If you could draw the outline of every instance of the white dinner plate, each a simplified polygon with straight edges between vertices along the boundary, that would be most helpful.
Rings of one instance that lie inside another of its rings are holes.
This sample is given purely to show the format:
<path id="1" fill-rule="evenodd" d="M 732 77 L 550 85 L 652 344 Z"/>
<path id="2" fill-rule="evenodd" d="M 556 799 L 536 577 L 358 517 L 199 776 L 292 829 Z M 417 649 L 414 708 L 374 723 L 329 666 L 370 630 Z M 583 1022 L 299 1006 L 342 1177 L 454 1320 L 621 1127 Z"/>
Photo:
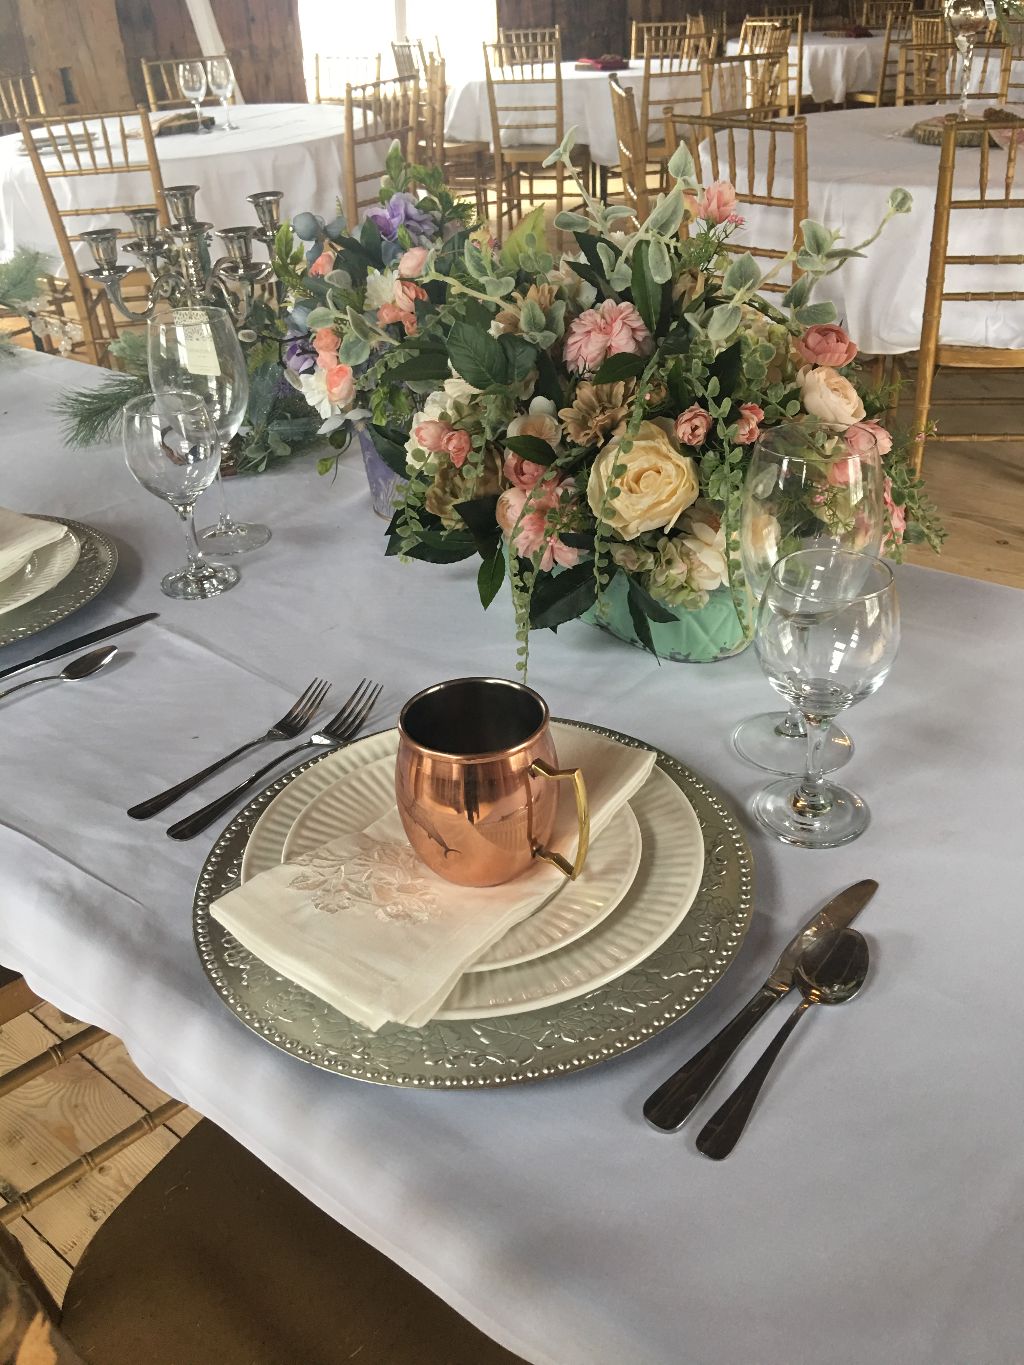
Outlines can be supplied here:
<path id="1" fill-rule="evenodd" d="M 636 818 L 628 805 L 623 805 L 590 848 L 584 870 L 576 882 L 567 882 L 524 920 L 515 925 L 468 970 L 481 971 L 520 964 L 578 939 L 614 909 L 634 879 L 641 857 L 641 834 Z M 341 778 L 309 803 L 292 825 L 280 855 L 283 863 L 315 850 L 332 839 L 358 833 L 393 808 L 395 802 L 394 779 L 394 755 L 387 755 Z"/>
<path id="2" fill-rule="evenodd" d="M 61 538 L 35 551 L 23 567 L 0 583 L 0 615 L 31 602 L 56 586 L 69 574 L 78 562 L 81 548 L 78 538 L 68 529 Z"/>
<path id="3" fill-rule="evenodd" d="M 619 905 L 598 925 L 575 942 L 520 965 L 464 974 L 436 1019 L 493 1017 L 523 1012 L 574 998 L 609 982 L 642 961 L 666 939 L 686 916 L 699 888 L 703 867 L 703 838 L 694 810 L 674 781 L 656 769 L 631 804 L 639 825 L 644 848 L 638 875 Z M 242 882 L 279 863 L 292 826 L 307 806 L 341 777 L 397 751 L 397 730 L 376 734 L 329 756 L 290 783 L 273 801 L 253 829 L 241 865 Z M 556 741 L 560 726 L 552 723 Z"/>

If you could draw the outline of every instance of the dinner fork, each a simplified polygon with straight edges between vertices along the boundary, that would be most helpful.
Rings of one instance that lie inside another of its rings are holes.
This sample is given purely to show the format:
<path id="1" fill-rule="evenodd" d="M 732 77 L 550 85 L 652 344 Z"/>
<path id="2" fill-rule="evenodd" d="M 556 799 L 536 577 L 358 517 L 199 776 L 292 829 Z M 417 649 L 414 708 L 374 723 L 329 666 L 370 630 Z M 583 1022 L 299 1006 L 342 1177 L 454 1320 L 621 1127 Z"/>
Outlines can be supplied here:
<path id="1" fill-rule="evenodd" d="M 295 738 L 312 720 L 331 687 L 331 683 L 315 678 L 285 715 L 264 734 L 242 745 L 205 768 L 159 794 L 135 805 L 127 811 L 129 817 L 140 820 L 147 819 L 160 812 L 203 782 L 210 776 L 249 750 L 269 741 Z"/>
<path id="2" fill-rule="evenodd" d="M 353 739 L 365 723 L 374 707 L 383 685 L 371 683 L 364 679 L 339 711 L 320 731 L 313 734 L 303 743 L 277 756 L 227 793 L 169 827 L 166 834 L 177 840 L 187 840 L 202 832 L 210 824 L 236 804 L 239 798 L 263 777 L 285 760 L 309 748 L 322 747 L 337 747 Z"/>

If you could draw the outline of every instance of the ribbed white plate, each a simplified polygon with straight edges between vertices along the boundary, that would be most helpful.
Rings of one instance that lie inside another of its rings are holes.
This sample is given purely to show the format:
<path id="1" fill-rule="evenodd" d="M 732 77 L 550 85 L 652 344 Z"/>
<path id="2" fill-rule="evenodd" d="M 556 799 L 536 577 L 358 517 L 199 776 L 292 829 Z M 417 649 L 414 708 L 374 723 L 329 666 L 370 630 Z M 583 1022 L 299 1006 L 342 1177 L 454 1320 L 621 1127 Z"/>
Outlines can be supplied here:
<path id="1" fill-rule="evenodd" d="M 641 837 L 638 823 L 629 806 L 625 804 L 591 846 L 583 873 L 575 882 L 568 882 L 493 945 L 468 971 L 482 971 L 523 963 L 578 939 L 614 909 L 634 879 L 641 858 Z M 347 775 L 311 801 L 292 826 L 281 853 L 281 861 L 288 862 L 336 838 L 360 832 L 394 806 L 394 755 L 385 756 Z"/>
<path id="2" fill-rule="evenodd" d="M 23 567 L 0 584 L 0 615 L 31 602 L 56 586 L 68 575 L 78 562 L 81 546 L 74 533 L 68 529 L 61 538 L 35 551 Z"/>
<path id="3" fill-rule="evenodd" d="M 598 925 L 575 942 L 521 965 L 465 974 L 436 1019 L 475 1018 L 513 1014 L 568 1000 L 609 982 L 642 961 L 662 943 L 682 921 L 696 897 L 703 869 L 703 840 L 699 824 L 690 802 L 671 779 L 657 769 L 631 804 L 640 828 L 644 851 L 637 876 L 617 908 Z M 375 734 L 326 758 L 289 783 L 271 803 L 253 829 L 242 859 L 242 882 L 280 862 L 291 827 L 311 802 L 345 775 L 397 751 L 397 730 Z M 552 726 L 557 741 L 559 725 Z"/>

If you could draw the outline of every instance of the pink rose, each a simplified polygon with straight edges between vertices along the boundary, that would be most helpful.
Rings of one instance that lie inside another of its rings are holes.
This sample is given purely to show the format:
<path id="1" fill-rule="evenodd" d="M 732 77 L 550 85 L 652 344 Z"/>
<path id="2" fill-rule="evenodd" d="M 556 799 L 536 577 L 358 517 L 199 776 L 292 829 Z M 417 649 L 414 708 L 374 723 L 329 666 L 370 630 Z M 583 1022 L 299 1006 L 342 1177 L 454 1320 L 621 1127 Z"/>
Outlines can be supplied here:
<path id="1" fill-rule="evenodd" d="M 314 276 L 321 277 L 325 276 L 333 270 L 335 257 L 333 253 L 325 250 L 309 267 L 309 274 Z"/>
<path id="2" fill-rule="evenodd" d="M 351 406 L 355 397 L 355 385 L 352 367 L 342 364 L 338 364 L 326 371 L 326 383 L 327 395 L 332 404 L 336 404 L 343 408 L 347 408 Z"/>
<path id="3" fill-rule="evenodd" d="M 510 537 L 526 500 L 526 491 L 518 487 L 514 487 L 506 490 L 499 496 L 495 513 L 497 523 L 506 537 Z"/>
<path id="4" fill-rule="evenodd" d="M 850 454 L 869 459 L 872 455 L 883 457 L 890 453 L 893 443 L 891 434 L 877 422 L 870 420 L 863 420 L 848 427 L 843 434 Z"/>
<path id="5" fill-rule="evenodd" d="M 742 445 L 751 444 L 757 440 L 760 433 L 759 424 L 764 418 L 764 411 L 756 404 L 750 403 L 740 405 L 740 413 L 735 438 L 736 443 Z"/>
<path id="6" fill-rule="evenodd" d="M 896 505 L 892 498 L 892 479 L 887 475 L 883 482 L 883 499 L 891 524 L 891 535 L 887 535 L 883 541 L 882 550 L 889 548 L 894 544 L 902 543 L 906 526 L 906 512 L 905 505 Z"/>
<path id="7" fill-rule="evenodd" d="M 858 348 L 842 328 L 831 324 L 822 324 L 809 327 L 802 337 L 794 341 L 794 349 L 799 357 L 809 364 L 839 368 L 850 363 L 858 353 Z"/>
<path id="8" fill-rule="evenodd" d="M 594 373 L 608 356 L 619 353 L 649 356 L 654 347 L 654 341 L 635 307 L 630 303 L 607 300 L 596 308 L 584 311 L 570 324 L 565 341 L 565 361 L 571 372 Z"/>
<path id="9" fill-rule="evenodd" d="M 454 434 L 454 430 L 449 423 L 433 420 L 427 420 L 415 427 L 413 434 L 418 445 L 423 449 L 434 454 L 445 449 L 444 442 L 449 435 Z"/>
<path id="10" fill-rule="evenodd" d="M 313 335 L 313 345 L 317 353 L 317 364 L 320 369 L 329 370 L 338 365 L 338 359 L 339 339 L 332 328 L 321 328 Z"/>
<path id="11" fill-rule="evenodd" d="M 461 468 L 465 462 L 472 448 L 472 440 L 468 432 L 460 429 L 452 429 L 444 437 L 442 441 L 442 448 L 449 456 L 455 468 Z"/>
<path id="12" fill-rule="evenodd" d="M 505 458 L 503 468 L 504 475 L 515 488 L 527 492 L 534 488 L 545 472 L 545 466 L 528 460 L 509 451 Z"/>
<path id="13" fill-rule="evenodd" d="M 558 482 L 554 481 L 531 493 L 518 488 L 507 489 L 499 497 L 496 510 L 496 518 L 504 534 L 511 539 L 514 550 L 524 558 L 532 558 L 540 551 L 538 567 L 548 573 L 556 563 L 566 567 L 573 567 L 579 560 L 579 549 L 565 545 L 556 532 L 549 531 L 547 524 L 547 513 L 562 504 L 563 495 L 573 487 L 571 479 Z"/>
<path id="14" fill-rule="evenodd" d="M 709 413 L 697 405 L 693 405 L 677 417 L 675 425 L 675 433 L 678 440 L 685 445 L 696 447 L 703 444 L 712 425 L 712 419 Z"/>
<path id="15" fill-rule="evenodd" d="M 422 287 L 408 280 L 396 279 L 394 287 L 394 300 L 398 307 L 404 311 L 409 312 L 415 312 L 415 301 L 420 300 L 426 300 L 428 296 Z"/>
<path id="16" fill-rule="evenodd" d="M 398 274 L 405 279 L 414 279 L 422 275 L 429 253 L 428 247 L 418 247 L 407 250 L 398 261 Z"/>
<path id="17" fill-rule="evenodd" d="M 697 217 L 716 224 L 721 224 L 729 222 L 738 223 L 743 222 L 736 213 L 736 191 L 729 181 L 716 181 L 705 189 L 696 206 Z"/>
<path id="18" fill-rule="evenodd" d="M 378 323 L 383 326 L 394 324 L 400 324 L 408 335 L 416 334 L 417 328 L 417 320 L 414 313 L 407 311 L 395 303 L 388 303 L 383 305 L 378 309 L 377 316 Z"/>

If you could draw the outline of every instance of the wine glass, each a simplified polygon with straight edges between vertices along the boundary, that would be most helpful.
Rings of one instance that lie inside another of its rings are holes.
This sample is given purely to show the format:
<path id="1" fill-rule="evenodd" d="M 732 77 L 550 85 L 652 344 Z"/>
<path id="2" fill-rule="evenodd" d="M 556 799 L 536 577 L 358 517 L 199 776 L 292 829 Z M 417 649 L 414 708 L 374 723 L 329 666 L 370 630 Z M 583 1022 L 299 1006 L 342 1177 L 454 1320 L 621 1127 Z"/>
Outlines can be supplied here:
<path id="1" fill-rule="evenodd" d="M 237 568 L 207 562 L 196 540 L 193 513 L 197 498 L 216 479 L 221 457 L 217 430 L 202 399 L 188 392 L 167 391 L 131 400 L 124 409 L 122 433 L 125 458 L 130 473 L 147 490 L 170 503 L 183 522 L 187 548 L 187 566 L 164 576 L 160 588 L 166 596 L 182 599 L 210 598 L 232 588 L 240 579 Z"/>
<path id="2" fill-rule="evenodd" d="M 755 647 L 763 671 L 777 692 L 801 710 L 807 730 L 807 755 L 804 776 L 797 782 L 787 777 L 764 788 L 753 801 L 753 812 L 761 825 L 785 842 L 808 848 L 836 847 L 857 838 L 867 827 L 870 816 L 865 802 L 850 790 L 828 783 L 823 775 L 822 752 L 833 717 L 876 691 L 886 679 L 898 650 L 900 631 L 899 610 L 891 568 L 878 557 L 824 545 L 791 553 L 774 563 L 759 607 Z"/>
<path id="3" fill-rule="evenodd" d="M 174 309 L 170 316 L 154 317 L 148 323 L 148 359 L 150 384 L 155 393 L 171 390 L 192 392 L 206 402 L 223 450 L 241 427 L 247 408 L 249 390 L 247 369 L 232 319 L 226 310 L 205 305 L 199 308 Z M 266 544 L 272 535 L 268 527 L 255 523 L 236 523 L 228 514 L 222 484 L 219 478 L 222 510 L 216 525 L 198 533 L 205 547 L 222 556 L 246 552 Z"/>
<path id="4" fill-rule="evenodd" d="M 201 103 L 207 92 L 207 79 L 205 67 L 201 61 L 180 62 L 176 69 L 177 81 L 182 95 L 193 104 L 196 115 L 198 133 L 205 133 L 210 131 L 203 126 L 201 110 Z"/>
<path id="5" fill-rule="evenodd" d="M 745 483 L 740 515 L 740 550 L 744 573 L 755 603 L 762 597 L 774 561 L 796 550 L 818 546 L 832 546 L 878 555 L 885 529 L 883 492 L 884 474 L 880 453 L 869 431 L 858 431 L 858 454 L 854 454 L 841 437 L 812 432 L 794 423 L 768 430 L 753 452 Z M 741 756 L 756 766 L 778 773 L 800 774 L 806 733 L 799 710 L 794 707 L 787 713 L 764 713 L 742 722 L 733 733 L 733 744 Z M 853 743 L 843 730 L 833 726 L 823 749 L 823 771 L 832 771 L 844 765 L 852 755 Z"/>
<path id="6" fill-rule="evenodd" d="M 207 78 L 210 92 L 219 99 L 223 107 L 225 119 L 223 126 L 227 130 L 237 130 L 238 125 L 231 121 L 229 100 L 235 90 L 235 76 L 231 62 L 225 55 L 209 59 L 207 63 Z"/>

